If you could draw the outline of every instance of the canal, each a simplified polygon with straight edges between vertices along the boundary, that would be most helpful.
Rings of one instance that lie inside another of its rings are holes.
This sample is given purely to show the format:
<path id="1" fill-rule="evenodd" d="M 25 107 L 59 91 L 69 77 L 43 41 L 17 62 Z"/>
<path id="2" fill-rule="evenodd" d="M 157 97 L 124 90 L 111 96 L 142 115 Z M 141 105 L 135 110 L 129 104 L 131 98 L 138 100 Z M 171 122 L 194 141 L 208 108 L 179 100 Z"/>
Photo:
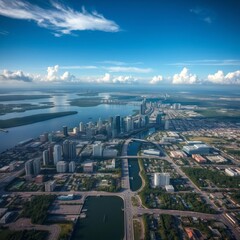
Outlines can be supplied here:
<path id="1" fill-rule="evenodd" d="M 86 214 L 86 218 L 80 219 L 75 227 L 74 233 L 71 239 L 73 240 L 77 240 L 81 239 L 86 240 L 103 240 L 110 239 L 119 240 L 124 238 L 124 210 L 123 212 L 124 205 L 123 201 L 120 197 L 112 196 L 100 196 L 96 197 L 87 197 L 86 201 L 85 201 L 83 209 L 87 209 Z"/>
<path id="2" fill-rule="evenodd" d="M 133 159 L 128 159 L 129 170 L 130 186 L 131 190 L 133 191 L 137 191 L 142 185 L 142 181 L 140 176 L 139 175 L 140 169 L 137 157 Z M 134 141 L 128 145 L 128 155 L 131 156 L 136 156 L 140 148 L 141 144 L 140 142 Z M 137 134 L 133 137 L 136 138 L 143 139 L 154 132 L 155 130 L 155 128 L 150 128 L 150 129 Z"/>

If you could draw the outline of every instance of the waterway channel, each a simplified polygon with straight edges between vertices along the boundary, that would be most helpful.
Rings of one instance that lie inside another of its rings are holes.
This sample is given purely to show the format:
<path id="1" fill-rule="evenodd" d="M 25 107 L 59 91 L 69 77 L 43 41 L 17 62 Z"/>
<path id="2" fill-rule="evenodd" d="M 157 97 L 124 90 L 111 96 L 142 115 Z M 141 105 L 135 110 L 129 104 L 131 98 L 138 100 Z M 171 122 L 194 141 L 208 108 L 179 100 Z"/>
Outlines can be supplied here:
<path id="1" fill-rule="evenodd" d="M 137 191 L 142 185 L 142 181 L 140 176 L 139 175 L 140 169 L 137 157 L 133 159 L 128 159 L 129 170 L 130 186 L 130 187 L 132 191 Z M 141 144 L 140 142 L 134 141 L 128 145 L 128 155 L 131 156 L 136 156 L 140 148 Z M 147 136 L 153 133 L 155 130 L 154 128 L 150 128 L 150 129 L 137 134 L 133 137 L 140 139 L 143 139 Z"/>

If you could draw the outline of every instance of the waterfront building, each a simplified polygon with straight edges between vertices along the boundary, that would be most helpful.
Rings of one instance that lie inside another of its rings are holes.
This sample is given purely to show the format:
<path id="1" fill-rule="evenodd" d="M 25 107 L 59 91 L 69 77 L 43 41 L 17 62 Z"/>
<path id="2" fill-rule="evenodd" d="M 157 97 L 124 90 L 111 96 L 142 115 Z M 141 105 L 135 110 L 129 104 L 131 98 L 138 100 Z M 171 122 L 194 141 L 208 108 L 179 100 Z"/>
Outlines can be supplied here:
<path id="1" fill-rule="evenodd" d="M 97 125 L 98 130 L 101 130 L 103 125 L 101 118 L 99 118 Z"/>
<path id="2" fill-rule="evenodd" d="M 132 118 L 133 117 L 130 116 L 126 117 L 126 131 L 129 132 L 133 130 L 133 123 Z"/>

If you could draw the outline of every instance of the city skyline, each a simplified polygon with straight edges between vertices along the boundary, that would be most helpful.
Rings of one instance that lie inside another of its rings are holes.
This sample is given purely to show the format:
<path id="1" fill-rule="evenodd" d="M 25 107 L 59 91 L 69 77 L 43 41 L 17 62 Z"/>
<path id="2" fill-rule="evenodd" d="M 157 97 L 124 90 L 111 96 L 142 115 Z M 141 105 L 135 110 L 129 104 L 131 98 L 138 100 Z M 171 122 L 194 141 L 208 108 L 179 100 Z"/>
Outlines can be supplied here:
<path id="1" fill-rule="evenodd" d="M 240 20 L 239 13 L 240 5 L 238 1 L 173 1 L 130 1 L 113 2 L 109 1 L 82 1 L 77 3 L 73 1 L 12 1 L 0 0 L 0 31 L 1 55 L 0 80 L 1 84 L 12 86 L 27 86 L 54 83 L 67 84 L 74 83 L 137 84 L 236 84 L 240 84 L 240 50 L 239 46 L 240 34 L 238 28 Z"/>

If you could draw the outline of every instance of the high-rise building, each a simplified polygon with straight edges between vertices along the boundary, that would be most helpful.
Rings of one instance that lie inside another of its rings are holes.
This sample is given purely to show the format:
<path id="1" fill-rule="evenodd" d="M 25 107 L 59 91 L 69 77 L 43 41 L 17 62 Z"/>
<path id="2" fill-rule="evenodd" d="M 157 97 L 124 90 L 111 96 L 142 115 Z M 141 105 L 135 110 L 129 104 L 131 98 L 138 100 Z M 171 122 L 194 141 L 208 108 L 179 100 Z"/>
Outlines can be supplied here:
<path id="1" fill-rule="evenodd" d="M 48 135 L 48 141 L 51 142 L 53 141 L 53 135 L 54 134 L 50 133 Z"/>
<path id="2" fill-rule="evenodd" d="M 78 134 L 79 131 L 78 127 L 74 127 L 73 129 L 73 133 L 76 134 Z"/>
<path id="3" fill-rule="evenodd" d="M 140 113 L 141 115 L 145 115 L 146 109 L 146 100 L 145 97 L 140 106 Z"/>
<path id="4" fill-rule="evenodd" d="M 49 165 L 50 159 L 50 157 L 49 154 L 50 156 L 49 152 L 50 154 L 49 150 L 44 150 L 43 153 L 43 164 L 44 166 Z"/>
<path id="5" fill-rule="evenodd" d="M 70 141 L 69 146 L 69 158 L 70 160 L 74 160 L 76 157 L 76 142 L 72 141 Z"/>
<path id="6" fill-rule="evenodd" d="M 103 125 L 101 118 L 100 117 L 97 124 L 98 130 L 102 130 L 101 129 Z"/>
<path id="7" fill-rule="evenodd" d="M 133 130 L 133 121 L 131 116 L 127 116 L 129 117 L 126 117 L 126 131 L 129 132 Z"/>
<path id="8" fill-rule="evenodd" d="M 121 130 L 121 120 L 119 115 L 117 116 L 115 116 L 114 123 L 114 129 L 115 129 L 117 134 L 120 134 Z"/>
<path id="9" fill-rule="evenodd" d="M 37 159 L 34 159 L 32 163 L 33 165 L 33 173 L 35 176 L 39 174 L 41 170 L 41 163 L 40 158 L 35 158 Z"/>
<path id="10" fill-rule="evenodd" d="M 54 145 L 54 150 L 53 155 L 54 165 L 56 165 L 58 161 L 61 161 L 62 159 L 62 149 L 60 145 Z"/>
<path id="11" fill-rule="evenodd" d="M 69 172 L 73 173 L 74 172 L 75 172 L 76 165 L 74 161 L 71 161 L 69 164 Z"/>
<path id="12" fill-rule="evenodd" d="M 79 128 L 80 132 L 84 132 L 85 131 L 85 127 L 83 122 L 80 122 L 79 124 Z"/>
<path id="13" fill-rule="evenodd" d="M 147 126 L 149 123 L 149 117 L 150 116 L 146 115 L 144 117 L 145 126 Z"/>
<path id="14" fill-rule="evenodd" d="M 102 148 L 102 144 L 100 143 L 98 144 L 93 145 L 93 156 L 96 157 L 101 157 L 102 155 L 103 149 Z"/>
<path id="15" fill-rule="evenodd" d="M 69 140 L 65 140 L 63 143 L 62 148 L 63 152 L 63 156 L 64 160 L 68 160 L 69 158 Z"/>
<path id="16" fill-rule="evenodd" d="M 66 173 L 68 169 L 68 165 L 66 161 L 59 161 L 58 163 L 57 161 L 56 168 L 57 172 L 60 173 Z"/>
<path id="17" fill-rule="evenodd" d="M 154 186 L 156 187 L 160 187 L 158 186 L 165 187 L 163 186 L 169 185 L 170 179 L 170 174 L 168 173 L 154 173 Z"/>
<path id="18" fill-rule="evenodd" d="M 64 136 L 68 136 L 68 130 L 67 126 L 63 126 L 63 132 Z"/>
<path id="19" fill-rule="evenodd" d="M 25 164 L 25 173 L 26 177 L 31 177 L 33 174 L 33 160 L 28 160 Z"/>

